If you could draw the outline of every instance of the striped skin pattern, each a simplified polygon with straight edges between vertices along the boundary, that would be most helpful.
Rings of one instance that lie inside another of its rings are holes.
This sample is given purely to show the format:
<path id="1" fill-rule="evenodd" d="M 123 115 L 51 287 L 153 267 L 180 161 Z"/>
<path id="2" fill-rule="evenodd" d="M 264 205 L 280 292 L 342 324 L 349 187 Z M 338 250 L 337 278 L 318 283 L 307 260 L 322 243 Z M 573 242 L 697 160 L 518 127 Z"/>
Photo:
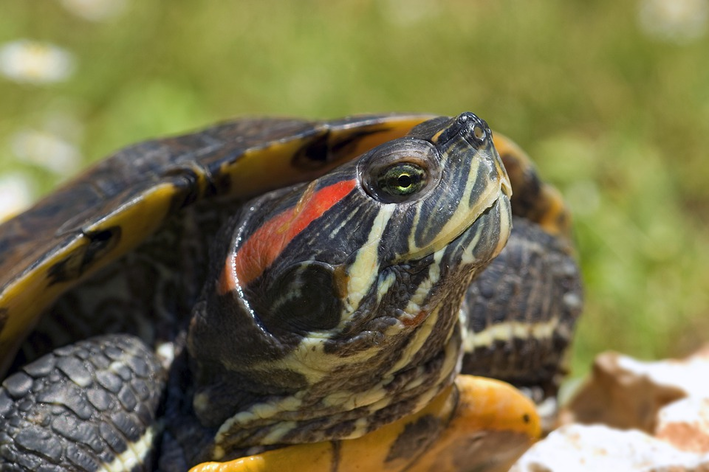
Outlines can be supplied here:
<path id="1" fill-rule="evenodd" d="M 188 338 L 188 350 L 197 363 L 194 409 L 202 424 L 217 429 L 210 450 L 197 453 L 197 460 L 221 460 L 233 458 L 252 446 L 299 443 L 357 437 L 418 410 L 454 380 L 462 353 L 459 306 L 472 277 L 503 249 L 510 231 L 509 183 L 486 124 L 471 113 L 453 119 L 440 119 L 413 129 L 409 136 L 383 145 L 307 185 L 277 191 L 252 201 L 243 215 L 232 223 L 231 243 L 220 259 L 224 261 L 205 288 L 204 301 L 195 310 Z M 427 178 L 419 191 L 406 198 L 383 194 L 378 175 L 409 161 L 427 170 Z M 240 395 L 226 395 L 224 378 L 239 379 Z"/>
<path id="2" fill-rule="evenodd" d="M 541 433 L 541 425 L 533 402 L 507 383 L 495 380 L 459 374 L 453 386 L 445 389 L 423 409 L 356 439 L 295 445 L 281 448 L 227 462 L 207 462 L 194 467 L 189 472 L 273 472 L 305 470 L 309 472 L 357 472 L 370 471 L 393 472 L 454 472 L 467 471 L 507 472 L 517 458 L 537 440 Z"/>

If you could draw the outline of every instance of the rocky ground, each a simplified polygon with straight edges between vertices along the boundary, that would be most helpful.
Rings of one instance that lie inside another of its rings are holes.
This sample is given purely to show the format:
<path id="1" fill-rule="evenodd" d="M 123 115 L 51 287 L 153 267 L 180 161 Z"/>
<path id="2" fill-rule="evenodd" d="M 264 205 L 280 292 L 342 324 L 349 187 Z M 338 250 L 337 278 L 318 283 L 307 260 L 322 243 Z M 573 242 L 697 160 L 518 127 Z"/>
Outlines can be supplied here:
<path id="1" fill-rule="evenodd" d="M 578 390 L 559 415 L 559 426 L 522 456 L 510 472 L 605 471 L 671 472 L 689 471 L 696 472 L 709 471 L 709 345 L 685 359 L 645 362 L 612 352 L 603 353 L 596 358 L 591 376 Z"/>

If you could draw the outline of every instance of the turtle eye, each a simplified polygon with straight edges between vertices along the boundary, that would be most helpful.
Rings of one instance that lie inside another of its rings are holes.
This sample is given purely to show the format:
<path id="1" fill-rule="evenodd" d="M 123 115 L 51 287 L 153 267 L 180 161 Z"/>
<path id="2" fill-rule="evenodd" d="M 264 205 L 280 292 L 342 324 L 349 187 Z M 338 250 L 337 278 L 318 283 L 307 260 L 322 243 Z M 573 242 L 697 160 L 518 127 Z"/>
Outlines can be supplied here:
<path id="1" fill-rule="evenodd" d="M 381 171 L 377 177 L 377 185 L 381 191 L 395 198 L 402 197 L 406 197 L 417 193 L 426 186 L 428 177 L 426 170 L 416 164 L 404 162 L 395 164 L 385 168 Z"/>
<path id="2" fill-rule="evenodd" d="M 371 196 L 382 203 L 401 203 L 420 199 L 432 189 L 436 187 L 441 175 L 440 162 L 440 155 L 432 143 L 417 139 L 406 139 L 392 141 L 375 150 L 360 162 L 359 173 L 364 190 Z"/>

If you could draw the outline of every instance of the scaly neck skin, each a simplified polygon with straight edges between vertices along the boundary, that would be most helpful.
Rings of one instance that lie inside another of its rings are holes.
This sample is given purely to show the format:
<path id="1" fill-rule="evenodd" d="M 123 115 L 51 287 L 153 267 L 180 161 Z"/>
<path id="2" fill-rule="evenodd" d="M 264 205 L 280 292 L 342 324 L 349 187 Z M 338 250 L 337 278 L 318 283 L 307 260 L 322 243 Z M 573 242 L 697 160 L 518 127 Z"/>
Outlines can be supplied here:
<path id="1" fill-rule="evenodd" d="M 451 383 L 457 372 L 460 355 L 460 333 L 457 324 L 446 323 L 445 317 L 436 313 L 417 329 L 417 333 L 410 337 L 412 343 L 420 343 L 424 349 L 431 350 L 440 341 L 427 339 L 434 332 L 441 332 L 444 324 L 450 324 L 449 336 L 438 353 L 416 365 L 407 365 L 401 370 L 391 371 L 389 367 L 402 359 L 390 350 L 378 352 L 377 361 L 343 366 L 336 375 L 327 376 L 292 395 L 273 395 L 235 415 L 223 423 L 216 435 L 212 455 L 215 459 L 224 458 L 231 451 L 246 447 L 316 442 L 325 440 L 357 437 L 422 408 L 443 388 Z M 290 357 L 284 363 L 294 360 Z M 375 378 L 377 372 L 381 377 Z"/>
<path id="2" fill-rule="evenodd" d="M 351 349 L 352 354 L 342 358 L 342 352 L 334 349 L 333 340 L 321 338 L 309 339 L 281 360 L 254 366 L 252 372 L 240 372 L 238 377 L 250 379 L 248 383 L 273 392 L 269 395 L 241 396 L 248 402 L 232 411 L 239 412 L 224 421 L 216 434 L 211 452 L 211 459 L 225 460 L 249 447 L 314 442 L 326 440 L 358 437 L 381 426 L 421 409 L 437 394 L 452 382 L 458 371 L 461 354 L 461 335 L 458 320 L 458 295 L 452 293 L 444 297 L 418 325 L 392 322 L 381 317 L 373 317 L 359 336 L 341 342 Z M 295 373 L 307 383 L 296 392 L 280 391 L 273 379 L 283 379 L 285 372 Z M 309 362 L 308 355 L 320 357 L 321 361 L 315 364 Z M 315 370 L 320 365 L 324 370 Z"/>

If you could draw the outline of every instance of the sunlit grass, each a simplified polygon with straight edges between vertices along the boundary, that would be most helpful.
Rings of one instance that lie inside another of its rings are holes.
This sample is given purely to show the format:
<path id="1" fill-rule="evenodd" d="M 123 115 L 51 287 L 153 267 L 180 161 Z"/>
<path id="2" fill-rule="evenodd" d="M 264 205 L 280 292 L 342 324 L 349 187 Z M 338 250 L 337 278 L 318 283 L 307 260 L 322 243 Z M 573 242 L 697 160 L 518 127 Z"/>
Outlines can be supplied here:
<path id="1" fill-rule="evenodd" d="M 39 165 L 17 152 L 17 137 L 24 129 L 47 133 L 71 145 L 87 164 L 126 144 L 157 135 L 181 132 L 244 114 L 328 117 L 381 111 L 424 111 L 451 115 L 467 109 L 482 115 L 492 126 L 517 140 L 537 161 L 543 174 L 566 193 L 576 215 L 576 234 L 587 285 L 587 309 L 579 330 L 572 364 L 579 373 L 597 351 L 612 348 L 645 358 L 682 354 L 709 340 L 709 168 L 706 163 L 709 127 L 709 43 L 702 30 L 680 42 L 649 33 L 638 18 L 640 3 L 610 1 L 402 1 L 204 2 L 136 0 L 112 7 L 104 0 L 95 11 L 115 11 L 115 15 L 95 16 L 89 21 L 71 9 L 85 2 L 27 0 L 5 3 L 0 18 L 0 44 L 24 38 L 46 42 L 71 53 L 75 62 L 72 76 L 62 83 L 36 85 L 0 79 L 0 173 L 30 174 L 38 193 L 46 192 L 61 179 L 50 167 Z M 67 126 L 58 128 L 56 117 L 66 117 Z"/>

